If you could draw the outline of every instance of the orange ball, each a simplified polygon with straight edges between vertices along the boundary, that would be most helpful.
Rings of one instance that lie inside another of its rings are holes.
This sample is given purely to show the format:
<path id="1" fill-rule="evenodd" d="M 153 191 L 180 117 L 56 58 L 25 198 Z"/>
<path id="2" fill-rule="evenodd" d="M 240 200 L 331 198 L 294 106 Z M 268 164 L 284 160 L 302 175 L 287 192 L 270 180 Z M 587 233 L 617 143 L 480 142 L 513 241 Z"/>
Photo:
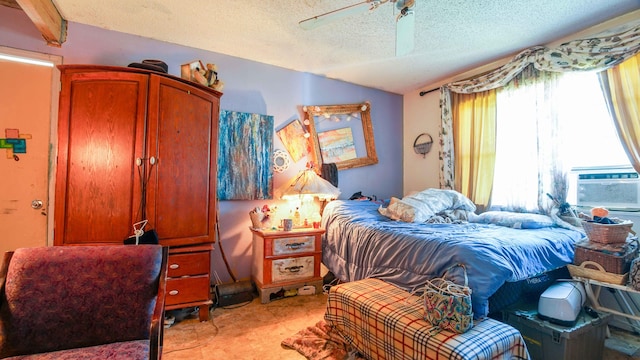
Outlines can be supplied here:
<path id="1" fill-rule="evenodd" d="M 602 217 L 603 218 L 608 216 L 609 212 L 606 208 L 602 207 L 595 207 L 591 209 L 591 215 L 594 216 Z"/>

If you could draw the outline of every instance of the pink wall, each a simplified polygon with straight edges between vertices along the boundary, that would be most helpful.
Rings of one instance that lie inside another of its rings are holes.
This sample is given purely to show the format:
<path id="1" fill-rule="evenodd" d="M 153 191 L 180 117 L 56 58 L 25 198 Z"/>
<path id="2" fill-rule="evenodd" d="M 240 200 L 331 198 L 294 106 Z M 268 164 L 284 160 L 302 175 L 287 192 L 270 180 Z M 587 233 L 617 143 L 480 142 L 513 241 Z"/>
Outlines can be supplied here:
<path id="1" fill-rule="evenodd" d="M 403 97 L 399 95 L 356 85 L 198 49 L 153 40 L 75 23 L 69 23 L 67 40 L 60 48 L 48 47 L 35 27 L 22 11 L 0 5 L 0 45 L 62 56 L 65 64 L 81 63 L 123 66 L 146 59 L 161 59 L 169 65 L 169 73 L 180 76 L 180 65 L 197 59 L 217 65 L 219 76 L 225 83 L 224 94 L 221 101 L 221 109 L 273 115 L 275 131 L 292 120 L 299 118 L 298 107 L 307 104 L 324 105 L 354 103 L 370 101 L 372 105 L 371 113 L 379 164 L 339 172 L 339 187 L 342 192 L 341 198 L 348 198 L 357 191 L 383 198 L 402 195 L 402 141 Z M 273 200 L 255 201 L 221 201 L 219 218 L 222 244 L 229 263 L 239 279 L 250 277 L 251 245 L 250 221 L 248 213 L 253 207 L 280 202 Z M 274 187 L 278 187 L 303 168 L 306 161 L 304 157 L 284 172 L 274 174 Z M 229 278 L 217 245 L 214 257 L 214 269 L 224 282 Z M 285 149 L 276 135 L 274 141 L 274 149 Z"/>

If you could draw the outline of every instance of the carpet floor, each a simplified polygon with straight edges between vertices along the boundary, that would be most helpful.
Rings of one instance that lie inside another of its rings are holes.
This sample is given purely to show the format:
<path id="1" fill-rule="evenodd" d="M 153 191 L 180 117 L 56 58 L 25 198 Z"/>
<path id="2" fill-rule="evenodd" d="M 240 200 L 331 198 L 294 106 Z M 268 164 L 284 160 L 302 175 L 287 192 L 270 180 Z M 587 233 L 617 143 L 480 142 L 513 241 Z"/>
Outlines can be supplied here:
<path id="1" fill-rule="evenodd" d="M 176 323 L 165 330 L 164 341 L 163 360 L 199 360 L 218 359 L 267 360 L 302 360 L 306 358 L 293 349 L 281 346 L 283 340 L 314 324 L 323 319 L 328 296 L 321 294 L 307 296 L 295 296 L 272 301 L 266 304 L 261 304 L 258 298 L 245 305 L 231 306 L 224 308 L 214 308 L 210 313 L 210 321 L 201 323 L 195 314 L 187 314 L 182 320 L 180 314 L 176 314 Z"/>

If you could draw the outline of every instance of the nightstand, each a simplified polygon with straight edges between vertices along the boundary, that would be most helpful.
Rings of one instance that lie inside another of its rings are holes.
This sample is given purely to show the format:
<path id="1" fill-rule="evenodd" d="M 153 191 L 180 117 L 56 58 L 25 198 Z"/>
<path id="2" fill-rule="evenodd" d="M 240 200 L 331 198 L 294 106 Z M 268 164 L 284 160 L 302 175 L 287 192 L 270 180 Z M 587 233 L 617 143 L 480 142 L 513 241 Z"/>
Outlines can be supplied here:
<path id="1" fill-rule="evenodd" d="M 260 230 L 251 228 L 253 235 L 253 253 L 252 278 L 258 291 L 262 303 L 269 303 L 271 295 L 283 290 L 297 289 L 306 285 L 314 286 L 317 294 L 322 292 L 323 279 L 320 275 L 320 266 L 322 258 L 321 239 L 324 229 L 306 228 L 294 229 L 290 231 L 270 230 Z"/>

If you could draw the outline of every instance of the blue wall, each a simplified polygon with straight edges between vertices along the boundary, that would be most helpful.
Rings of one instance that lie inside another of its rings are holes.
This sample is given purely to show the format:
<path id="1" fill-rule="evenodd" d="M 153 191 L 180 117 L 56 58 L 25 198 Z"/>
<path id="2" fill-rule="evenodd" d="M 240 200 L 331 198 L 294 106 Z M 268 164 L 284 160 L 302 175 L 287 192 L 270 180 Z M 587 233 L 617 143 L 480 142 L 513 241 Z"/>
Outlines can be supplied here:
<path id="1" fill-rule="evenodd" d="M 371 102 L 371 115 L 379 163 L 375 165 L 339 171 L 339 186 L 344 200 L 358 191 L 381 198 L 402 197 L 402 142 L 403 96 L 326 78 L 225 55 L 74 23 L 69 23 L 67 41 L 59 48 L 47 46 L 36 28 L 22 11 L 0 5 L 0 45 L 20 49 L 62 56 L 64 64 L 95 64 L 123 66 L 146 59 L 161 59 L 169 65 L 169 74 L 180 76 L 180 65 L 195 60 L 201 60 L 205 63 L 215 63 L 218 67 L 219 78 L 225 82 L 221 104 L 222 109 L 273 115 L 276 131 L 292 120 L 300 117 L 300 106 L 305 105 L 323 105 L 356 103 L 367 101 Z M 281 203 L 275 200 L 262 201 L 225 201 L 220 203 L 219 214 L 221 241 L 216 247 L 213 268 L 225 283 L 229 277 L 218 248 L 221 242 L 227 258 L 238 278 L 249 278 L 251 269 L 251 235 L 248 229 L 250 222 L 248 213 L 253 207 Z M 304 168 L 307 160 L 303 157 L 286 171 L 274 175 L 275 189 Z M 276 135 L 274 142 L 274 149 L 285 149 Z"/>

